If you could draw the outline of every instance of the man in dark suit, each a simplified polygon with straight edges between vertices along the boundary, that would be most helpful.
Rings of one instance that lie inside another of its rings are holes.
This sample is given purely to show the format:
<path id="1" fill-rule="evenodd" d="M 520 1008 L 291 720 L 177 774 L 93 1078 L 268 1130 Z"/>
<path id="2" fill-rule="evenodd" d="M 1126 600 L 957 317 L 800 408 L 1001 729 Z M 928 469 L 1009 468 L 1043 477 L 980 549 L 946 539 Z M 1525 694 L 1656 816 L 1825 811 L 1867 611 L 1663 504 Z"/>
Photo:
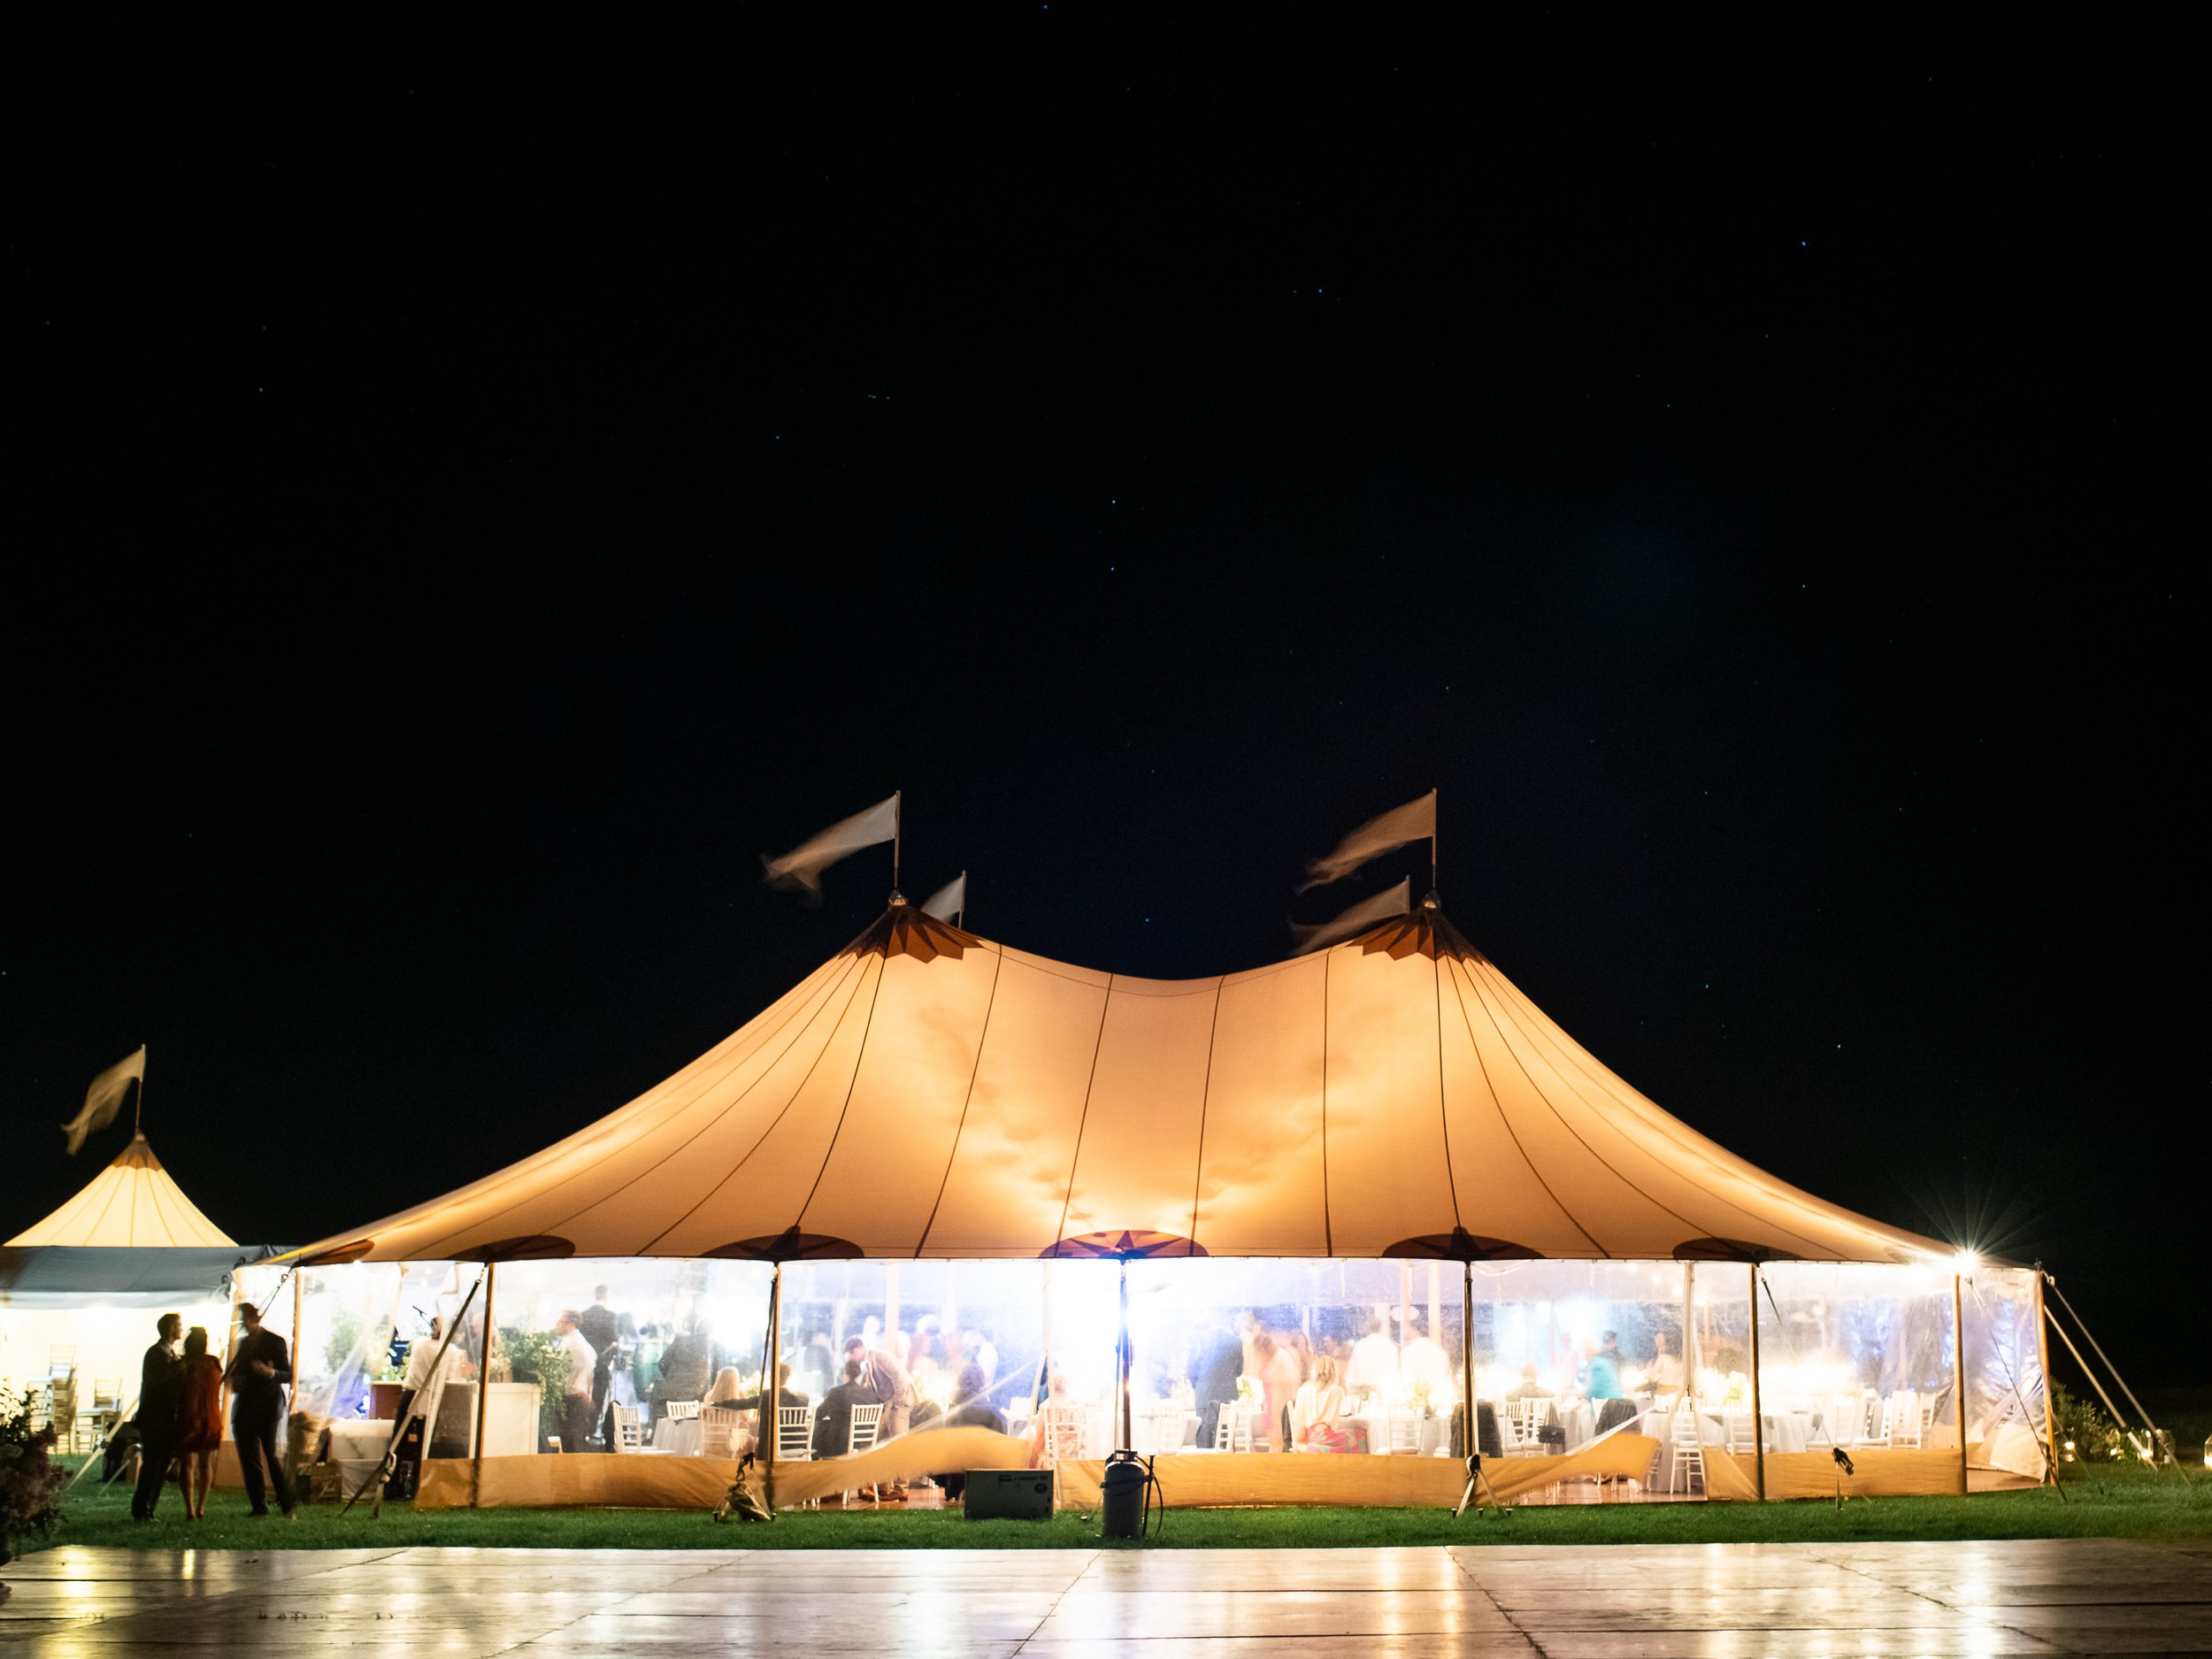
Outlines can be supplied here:
<path id="1" fill-rule="evenodd" d="M 143 1356 L 137 1417 L 141 1464 L 132 1502 L 133 1519 L 145 1520 L 152 1518 L 176 1447 L 182 1363 L 174 1346 L 183 1333 L 180 1316 L 173 1312 L 162 1315 L 157 1322 L 157 1340 Z"/>
<path id="2" fill-rule="evenodd" d="M 842 1456 L 848 1450 L 853 1407 L 880 1403 L 874 1391 L 861 1381 L 864 1368 L 857 1358 L 846 1362 L 843 1380 L 830 1388 L 816 1411 L 812 1446 L 814 1456 L 818 1459 Z"/>
<path id="3" fill-rule="evenodd" d="M 268 1514 L 263 1464 L 266 1464 L 266 1486 L 273 1486 L 280 1507 L 288 1519 L 295 1502 L 276 1443 L 277 1429 L 285 1408 L 285 1386 L 293 1376 L 285 1339 L 264 1328 L 255 1305 L 241 1302 L 237 1314 L 243 1331 L 227 1378 L 233 1393 L 232 1425 L 252 1517 Z"/>

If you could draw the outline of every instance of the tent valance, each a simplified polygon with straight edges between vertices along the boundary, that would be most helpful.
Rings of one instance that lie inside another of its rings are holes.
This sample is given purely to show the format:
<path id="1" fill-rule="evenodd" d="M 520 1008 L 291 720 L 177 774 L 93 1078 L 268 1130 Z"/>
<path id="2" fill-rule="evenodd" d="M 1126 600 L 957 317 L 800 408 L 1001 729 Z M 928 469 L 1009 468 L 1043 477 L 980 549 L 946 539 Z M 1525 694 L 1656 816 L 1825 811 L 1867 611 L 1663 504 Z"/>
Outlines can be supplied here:
<path id="1" fill-rule="evenodd" d="M 493 1176 L 303 1251 L 311 1260 L 761 1256 L 787 1236 L 821 1254 L 965 1259 L 1048 1256 L 1096 1235 L 1162 1235 L 1206 1256 L 1914 1261 L 1948 1255 L 1948 1248 L 1830 1204 L 1752 1166 L 1650 1102 L 1581 1048 L 1434 911 L 1392 922 L 1329 950 L 1240 973 L 1171 982 L 1099 972 L 1015 950 L 901 906 L 710 1052 L 612 1114 Z"/>

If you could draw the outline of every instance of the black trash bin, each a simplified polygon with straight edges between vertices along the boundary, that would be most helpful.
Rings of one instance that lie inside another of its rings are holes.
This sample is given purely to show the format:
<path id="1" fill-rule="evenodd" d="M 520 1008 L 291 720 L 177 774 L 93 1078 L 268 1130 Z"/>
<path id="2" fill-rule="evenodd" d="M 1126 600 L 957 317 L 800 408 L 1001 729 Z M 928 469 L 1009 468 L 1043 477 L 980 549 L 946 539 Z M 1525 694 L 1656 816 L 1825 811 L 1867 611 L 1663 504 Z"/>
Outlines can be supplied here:
<path id="1" fill-rule="evenodd" d="M 1143 1537 L 1148 1494 L 1155 1479 L 1148 1461 L 1133 1451 L 1118 1449 L 1105 1462 L 1102 1483 L 1102 1536 L 1109 1540 L 1136 1540 Z"/>

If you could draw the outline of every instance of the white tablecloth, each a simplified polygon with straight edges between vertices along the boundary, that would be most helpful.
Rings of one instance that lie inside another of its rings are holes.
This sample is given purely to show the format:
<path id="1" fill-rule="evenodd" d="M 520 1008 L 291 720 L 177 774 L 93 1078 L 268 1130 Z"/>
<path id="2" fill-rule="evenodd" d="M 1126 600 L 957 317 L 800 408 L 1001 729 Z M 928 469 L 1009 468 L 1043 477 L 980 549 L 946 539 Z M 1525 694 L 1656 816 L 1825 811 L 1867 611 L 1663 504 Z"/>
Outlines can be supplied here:
<path id="1" fill-rule="evenodd" d="M 681 1419 L 662 1419 L 656 1425 L 651 1449 L 664 1454 L 692 1455 L 699 1455 L 702 1446 L 703 1424 L 699 1417 Z"/>

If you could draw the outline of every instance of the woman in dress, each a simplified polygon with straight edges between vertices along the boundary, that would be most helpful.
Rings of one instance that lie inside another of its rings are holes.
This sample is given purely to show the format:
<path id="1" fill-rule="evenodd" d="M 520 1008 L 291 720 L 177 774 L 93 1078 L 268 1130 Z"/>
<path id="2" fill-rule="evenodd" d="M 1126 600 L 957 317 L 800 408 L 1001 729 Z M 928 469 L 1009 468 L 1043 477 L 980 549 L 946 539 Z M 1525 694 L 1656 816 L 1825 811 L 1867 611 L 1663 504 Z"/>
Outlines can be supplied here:
<path id="1" fill-rule="evenodd" d="M 223 1367 L 220 1360 L 208 1352 L 209 1338 L 205 1327 L 194 1326 L 187 1335 L 183 1347 L 184 1360 L 180 1380 L 179 1432 L 180 1482 L 188 1519 L 203 1518 L 222 1436 L 220 1399 Z"/>
<path id="2" fill-rule="evenodd" d="M 1345 1427 L 1340 1422 L 1347 1401 L 1335 1362 L 1325 1354 L 1315 1356 L 1312 1373 L 1298 1390 L 1291 1408 L 1293 1446 L 1330 1451 L 1349 1450 L 1351 1446 Z"/>

